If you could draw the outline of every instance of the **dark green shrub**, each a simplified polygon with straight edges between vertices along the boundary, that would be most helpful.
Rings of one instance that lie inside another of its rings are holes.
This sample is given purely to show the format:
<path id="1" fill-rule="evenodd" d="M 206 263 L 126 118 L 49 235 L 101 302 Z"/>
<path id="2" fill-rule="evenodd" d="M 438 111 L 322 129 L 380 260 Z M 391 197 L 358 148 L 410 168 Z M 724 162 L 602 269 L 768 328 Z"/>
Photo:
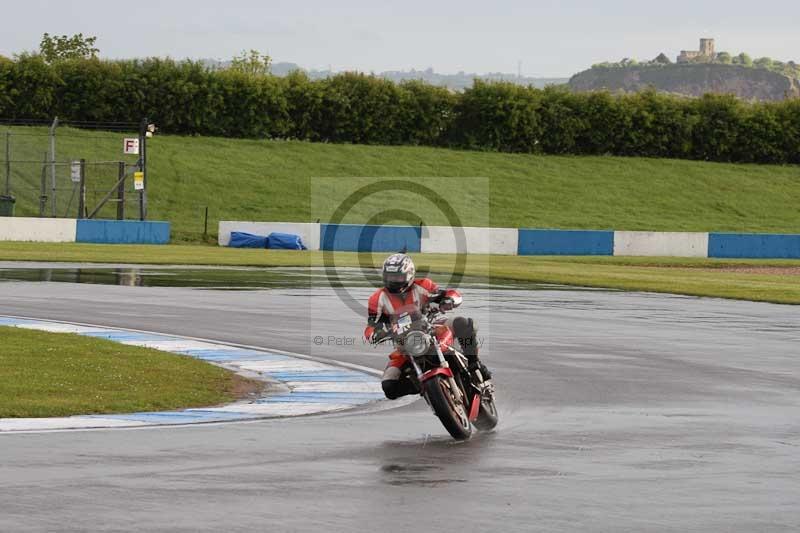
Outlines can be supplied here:
<path id="1" fill-rule="evenodd" d="M 540 152 L 545 131 L 542 124 L 541 103 L 541 91 L 507 82 L 487 82 L 475 80 L 473 86 L 463 92 L 458 99 L 455 108 L 456 117 L 450 137 L 451 145 L 472 149 L 536 153 Z"/>
<path id="2" fill-rule="evenodd" d="M 730 96 L 708 95 L 695 100 L 647 91 L 638 94 L 574 93 L 564 88 L 535 89 L 506 82 L 477 81 L 461 94 L 415 80 L 398 84 L 365 74 L 345 73 L 315 82 L 299 71 L 282 78 L 266 75 L 254 75 L 232 70 L 210 70 L 201 63 L 157 58 L 127 61 L 103 61 L 96 59 L 67 59 L 48 64 L 36 55 L 24 55 L 11 59 L 0 57 L 0 119 L 51 119 L 55 116 L 67 121 L 136 122 L 146 116 L 167 133 L 252 138 L 292 138 L 319 142 L 448 146 L 467 149 L 550 154 L 606 154 L 764 163 L 800 163 L 800 99 L 766 103 L 747 103 Z"/>

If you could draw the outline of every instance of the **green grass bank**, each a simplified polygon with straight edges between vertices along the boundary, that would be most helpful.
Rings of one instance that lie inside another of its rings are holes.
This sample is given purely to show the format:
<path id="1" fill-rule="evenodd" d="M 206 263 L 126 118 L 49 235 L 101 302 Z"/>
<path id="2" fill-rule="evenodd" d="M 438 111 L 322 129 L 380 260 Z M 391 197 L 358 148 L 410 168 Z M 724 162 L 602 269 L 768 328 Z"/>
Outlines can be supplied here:
<path id="1" fill-rule="evenodd" d="M 415 178 L 418 182 L 433 184 L 456 209 L 464 225 L 505 227 L 584 228 L 631 230 L 772 232 L 800 233 L 800 167 L 709 163 L 677 160 L 610 157 L 569 157 L 477 152 L 419 147 L 390 147 L 157 135 L 148 142 L 150 219 L 172 221 L 175 241 L 199 241 L 202 237 L 204 208 L 209 207 L 209 234 L 216 235 L 218 220 L 312 221 L 329 216 L 326 193 L 318 178 L 331 178 L 342 185 L 368 183 L 375 178 Z M 59 159 L 121 160 L 123 134 L 58 128 L 57 141 Z M 46 146 L 46 137 L 18 135 L 44 129 L 14 127 L 12 159 L 23 158 L 41 162 Z M 12 171 L 12 182 L 40 183 L 41 165 L 31 164 Z M 38 195 L 19 197 L 17 215 L 38 215 Z M 363 223 L 369 215 L 369 205 L 354 208 L 343 222 Z M 448 224 L 442 214 L 432 209 L 425 212 L 427 224 Z M 466 178 L 485 178 L 484 186 L 460 186 Z M 415 206 L 400 199 L 399 207 Z"/>
<path id="2" fill-rule="evenodd" d="M 259 385 L 226 370 L 195 359 L 144 348 L 123 345 L 115 342 L 69 334 L 41 332 L 9 327 L 0 327 L 0 417 L 47 417 L 83 414 L 102 414 L 165 410 L 216 405 L 231 401 L 243 390 L 257 390 Z"/>

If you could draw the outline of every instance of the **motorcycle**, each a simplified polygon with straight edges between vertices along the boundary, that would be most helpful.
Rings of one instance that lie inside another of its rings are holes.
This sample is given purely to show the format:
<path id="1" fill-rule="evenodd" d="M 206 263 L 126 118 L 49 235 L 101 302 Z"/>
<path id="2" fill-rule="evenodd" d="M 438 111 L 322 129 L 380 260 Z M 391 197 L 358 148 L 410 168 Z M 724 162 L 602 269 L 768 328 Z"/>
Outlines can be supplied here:
<path id="1" fill-rule="evenodd" d="M 424 312 L 416 308 L 404 309 L 394 315 L 385 336 L 380 342 L 393 341 L 395 347 L 411 363 L 404 376 L 413 382 L 434 413 L 454 439 L 465 440 L 472 436 L 472 425 L 479 430 L 490 430 L 498 424 L 498 415 L 495 403 L 495 389 L 491 380 L 485 380 L 479 370 L 469 371 L 467 358 L 454 345 L 456 340 L 444 314 L 432 304 Z"/>

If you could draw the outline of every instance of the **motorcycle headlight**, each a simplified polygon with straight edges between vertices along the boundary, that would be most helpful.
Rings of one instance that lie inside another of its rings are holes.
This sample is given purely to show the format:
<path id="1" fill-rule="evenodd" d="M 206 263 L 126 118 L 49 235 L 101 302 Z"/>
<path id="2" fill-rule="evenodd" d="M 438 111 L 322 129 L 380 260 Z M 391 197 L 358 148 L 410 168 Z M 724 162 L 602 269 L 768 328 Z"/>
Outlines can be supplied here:
<path id="1" fill-rule="evenodd" d="M 405 338 L 403 344 L 404 351 L 409 355 L 413 357 L 418 357 L 424 355 L 428 350 L 430 346 L 429 336 L 420 331 L 411 331 Z"/>

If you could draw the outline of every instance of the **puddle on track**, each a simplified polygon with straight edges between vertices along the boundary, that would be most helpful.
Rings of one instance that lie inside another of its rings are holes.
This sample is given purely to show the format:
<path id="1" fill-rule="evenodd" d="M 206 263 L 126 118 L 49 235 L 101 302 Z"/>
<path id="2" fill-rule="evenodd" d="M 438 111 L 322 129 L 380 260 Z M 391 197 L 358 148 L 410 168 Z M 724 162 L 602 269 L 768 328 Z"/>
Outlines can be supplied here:
<path id="1" fill-rule="evenodd" d="M 144 266 L 120 266 L 108 267 L 92 265 L 84 267 L 68 266 L 61 267 L 49 264 L 45 267 L 28 266 L 24 267 L 0 267 L 0 282 L 51 282 L 153 287 L 183 287 L 220 290 L 254 290 L 322 287 L 331 286 L 324 267 L 225 268 L 200 268 Z M 464 276 L 459 286 L 474 288 L 492 288 L 534 290 L 576 290 L 576 287 L 513 281 L 495 280 L 491 282 L 486 278 Z M 380 286 L 380 273 L 375 270 L 364 270 L 356 268 L 337 268 L 337 284 L 353 287 Z M 431 274 L 435 279 L 443 275 Z"/>

